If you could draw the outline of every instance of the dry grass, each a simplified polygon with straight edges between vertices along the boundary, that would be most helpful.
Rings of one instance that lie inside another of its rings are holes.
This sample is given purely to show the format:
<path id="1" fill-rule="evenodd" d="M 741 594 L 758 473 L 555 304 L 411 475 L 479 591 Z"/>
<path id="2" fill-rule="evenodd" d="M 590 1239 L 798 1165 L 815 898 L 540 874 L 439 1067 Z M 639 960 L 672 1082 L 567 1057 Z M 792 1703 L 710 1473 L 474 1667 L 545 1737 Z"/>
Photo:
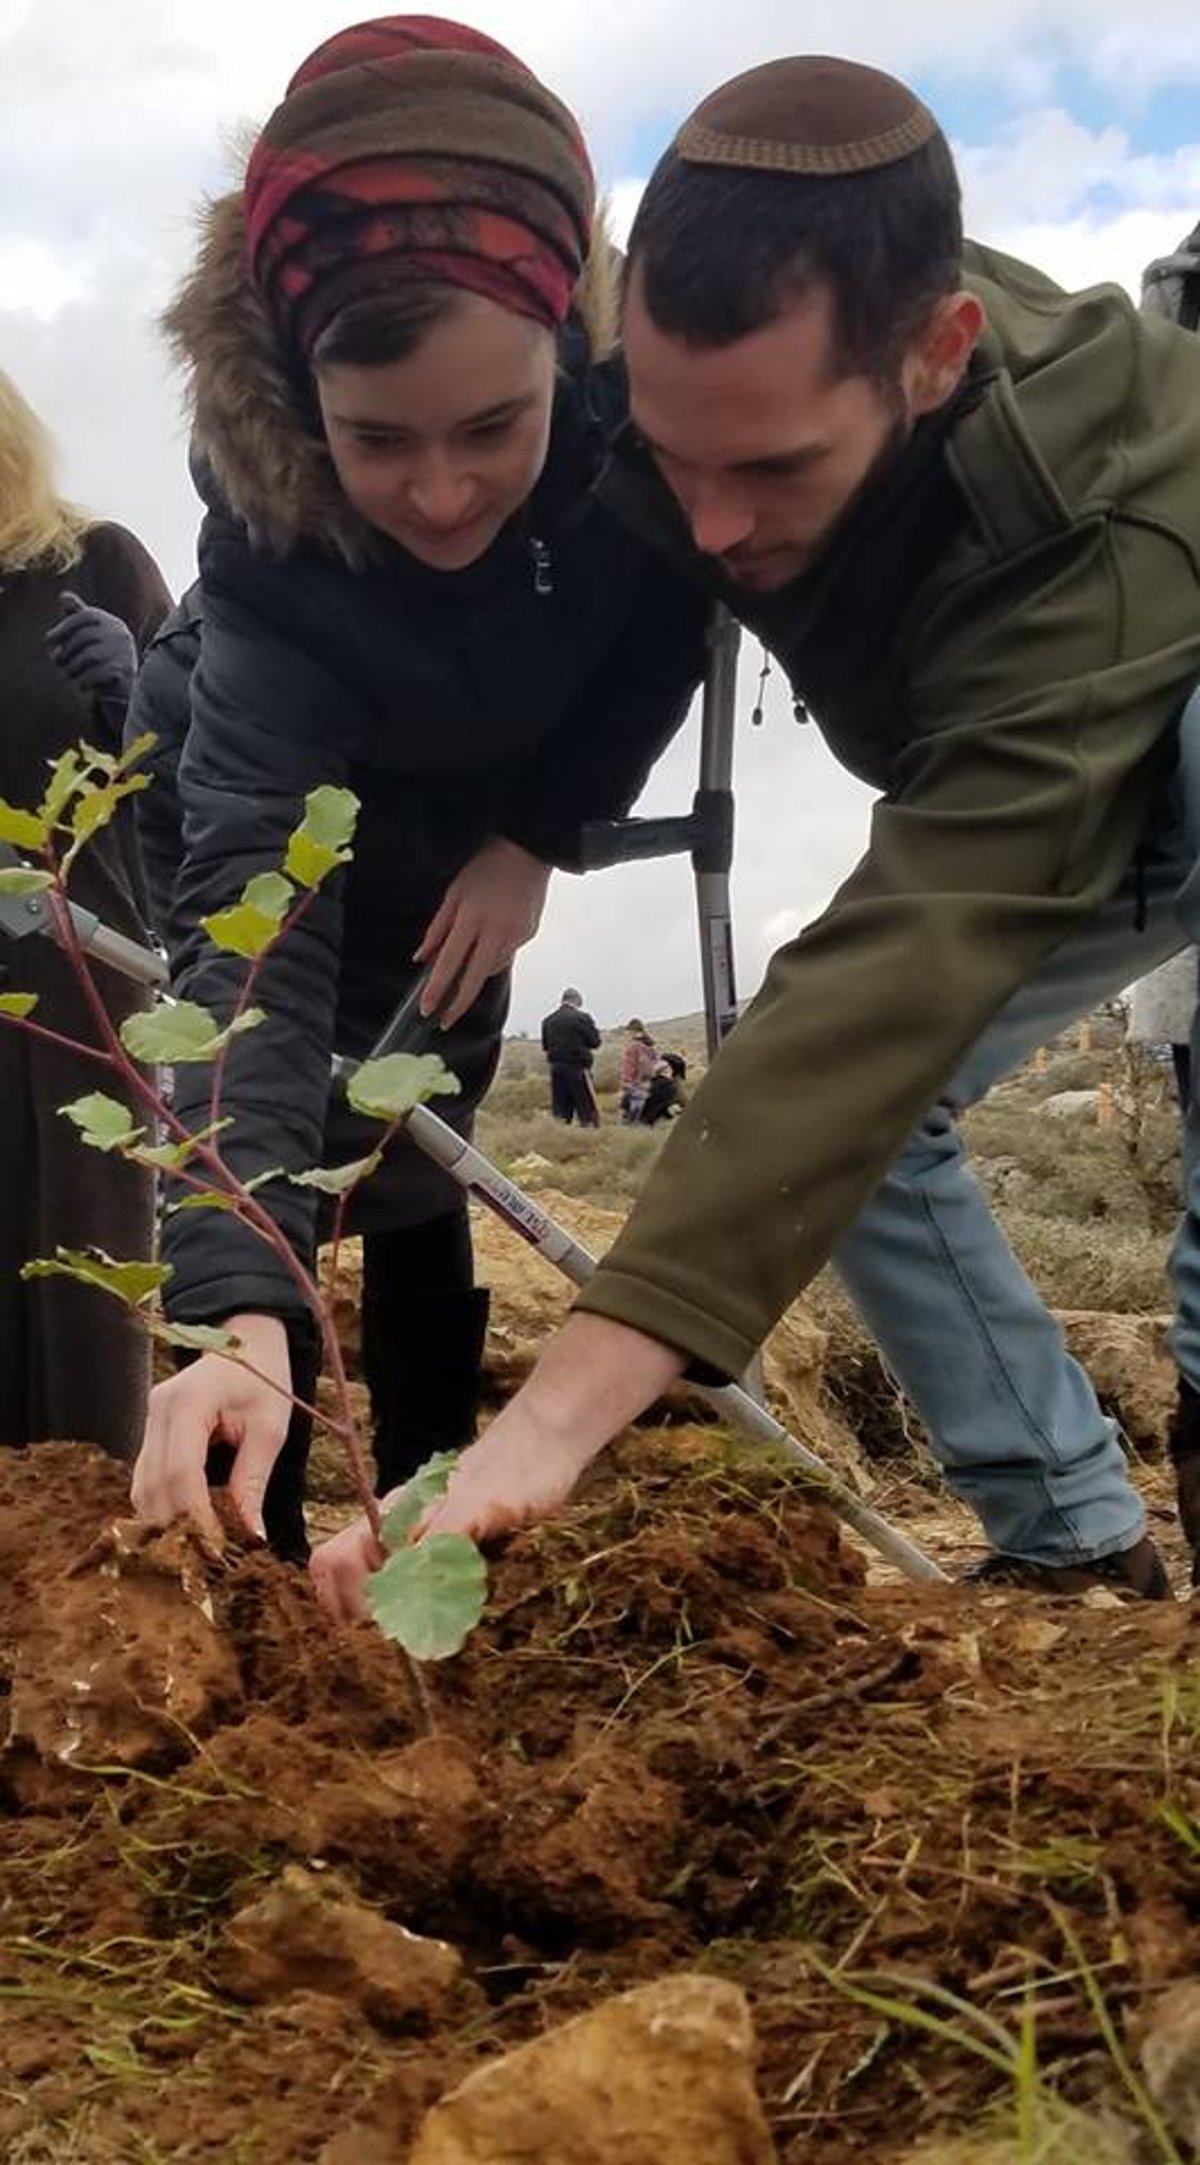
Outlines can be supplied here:
<path id="1" fill-rule="evenodd" d="M 507 1173 L 519 1181 L 531 1170 L 524 1161 L 538 1159 L 545 1163 L 532 1169 L 541 1177 L 532 1184 L 553 1187 L 566 1195 L 578 1195 L 605 1206 L 620 1208 L 637 1196 L 665 1141 L 668 1130 L 664 1124 L 654 1129 L 621 1125 L 614 1107 L 601 1104 L 602 1124 L 599 1129 L 582 1129 L 557 1122 L 545 1111 L 513 1111 L 492 1099 L 487 1102 L 478 1124 L 477 1137 L 480 1148 Z"/>
<path id="2" fill-rule="evenodd" d="M 973 1166 L 1023 1266 L 1053 1308 L 1158 1313 L 1172 1305 L 1165 1263 L 1178 1207 L 1178 1122 L 1169 1074 L 1149 1055 L 1122 1045 L 1116 1026 L 1106 1020 L 1093 1024 L 1093 1044 L 1081 1048 L 1074 1034 L 999 1086 L 962 1121 Z M 628 1207 L 643 1187 L 669 1131 L 625 1127 L 619 1123 L 614 1086 L 599 1091 L 603 1124 L 598 1132 L 564 1127 L 548 1116 L 546 1066 L 536 1043 L 518 1040 L 506 1045 L 499 1076 L 481 1113 L 477 1135 L 482 1148 L 518 1180 L 616 1208 Z M 825 1377 L 831 1397 L 872 1460 L 925 1464 L 920 1424 L 881 1364 L 877 1351 L 830 1273 L 822 1275 L 811 1296 L 817 1317 L 830 1333 Z M 1087 1111 L 1062 1118 L 1045 1114 L 1045 1100 L 1067 1090 L 1095 1090 L 1103 1083 L 1112 1090 L 1116 1118 L 1104 1128 Z M 662 1042 L 678 1042 L 690 1055 L 689 1088 L 698 1075 L 699 1018 L 677 1019 L 657 1030 Z M 614 1085 L 619 1032 L 597 1061 L 601 1083 Z"/>
<path id="3" fill-rule="evenodd" d="M 1166 1272 L 1167 1236 L 1110 1225 L 1091 1226 L 1019 1209 L 1002 1209 L 997 1213 L 1012 1246 L 1045 1300 L 1053 1308 L 1110 1310 L 1123 1313 L 1164 1311 L 1173 1304 Z"/>

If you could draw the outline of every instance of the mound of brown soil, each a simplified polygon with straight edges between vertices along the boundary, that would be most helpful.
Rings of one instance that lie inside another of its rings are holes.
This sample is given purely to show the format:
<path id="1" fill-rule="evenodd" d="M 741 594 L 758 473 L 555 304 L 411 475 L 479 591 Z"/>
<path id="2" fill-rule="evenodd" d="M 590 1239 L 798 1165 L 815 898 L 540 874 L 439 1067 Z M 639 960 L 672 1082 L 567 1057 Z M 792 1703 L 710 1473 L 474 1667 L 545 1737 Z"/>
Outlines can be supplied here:
<path id="1" fill-rule="evenodd" d="M 624 1989 L 685 1966 L 731 1976 L 751 1993 L 761 2042 L 763 2096 L 781 2159 L 816 2165 L 895 2159 L 926 2128 L 955 2132 L 1004 2088 L 1001 2044 L 1033 2009 L 1042 2061 L 1072 2101 L 1102 2100 L 1120 2088 L 1086 1994 L 1094 1980 L 1118 2030 L 1200 1956 L 1194 1858 L 1200 1842 L 1196 1625 L 1188 1608 L 1075 1607 L 994 1594 L 873 1590 L 832 1523 L 774 1471 L 687 1431 L 626 1446 L 609 1475 L 560 1522 L 513 1539 L 494 1565 L 488 1618 L 460 1657 L 427 1672 L 437 1721 L 431 1735 L 403 1660 L 367 1627 L 336 1634 L 316 1612 L 303 1577 L 257 1555 L 212 1571 L 180 1535 L 90 1544 L 125 1508 L 122 1471 L 65 1446 L 0 1457 L 0 1662 L 12 1718 L 0 1772 L 0 1874 L 5 1920 L 0 1970 L 0 2153 L 9 2158 L 293 2162 L 336 2154 L 401 2159 L 429 2103 L 491 2054 Z M 271 1889 L 290 1867 L 331 1874 L 382 1919 L 458 1949 L 467 1979 L 441 2011 L 340 1989 L 311 1928 L 279 1943 L 270 2000 L 238 1998 L 228 1930 L 235 1915 L 275 1914 Z"/>

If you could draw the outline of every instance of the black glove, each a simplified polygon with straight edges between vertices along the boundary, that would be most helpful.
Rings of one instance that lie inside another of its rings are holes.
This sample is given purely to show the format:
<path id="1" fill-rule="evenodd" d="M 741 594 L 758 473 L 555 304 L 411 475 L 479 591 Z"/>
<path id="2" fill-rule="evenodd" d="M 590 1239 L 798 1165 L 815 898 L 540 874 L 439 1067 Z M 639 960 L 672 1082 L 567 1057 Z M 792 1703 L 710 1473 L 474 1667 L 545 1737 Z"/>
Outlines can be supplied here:
<path id="1" fill-rule="evenodd" d="M 46 645 L 51 659 L 87 698 L 128 702 L 139 661 L 135 640 L 123 620 L 102 608 L 87 604 L 68 590 L 62 596 L 67 612 L 46 635 Z"/>

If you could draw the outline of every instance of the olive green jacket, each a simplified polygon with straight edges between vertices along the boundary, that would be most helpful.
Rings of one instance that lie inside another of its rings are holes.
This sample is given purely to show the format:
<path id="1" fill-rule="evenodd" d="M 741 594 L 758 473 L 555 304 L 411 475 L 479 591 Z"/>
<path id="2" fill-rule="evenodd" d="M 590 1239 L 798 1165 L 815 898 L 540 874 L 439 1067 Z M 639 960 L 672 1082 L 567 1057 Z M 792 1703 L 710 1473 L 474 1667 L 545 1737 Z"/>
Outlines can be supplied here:
<path id="1" fill-rule="evenodd" d="M 960 394 L 917 430 L 897 462 L 853 507 L 816 568 L 779 595 L 724 594 L 779 658 L 840 762 L 880 789 L 867 852 L 822 916 L 774 957 L 762 989 L 693 1098 L 627 1226 L 579 1302 L 736 1374 L 866 1203 L 911 1130 L 1000 1006 L 1122 881 L 1171 761 L 1175 721 L 1200 669 L 1200 337 L 1139 313 L 1114 286 L 1068 295 L 1025 265 L 969 245 L 964 277 L 986 307 L 987 327 Z M 681 520 L 633 449 L 613 461 L 611 499 L 674 554 L 687 546 Z"/>

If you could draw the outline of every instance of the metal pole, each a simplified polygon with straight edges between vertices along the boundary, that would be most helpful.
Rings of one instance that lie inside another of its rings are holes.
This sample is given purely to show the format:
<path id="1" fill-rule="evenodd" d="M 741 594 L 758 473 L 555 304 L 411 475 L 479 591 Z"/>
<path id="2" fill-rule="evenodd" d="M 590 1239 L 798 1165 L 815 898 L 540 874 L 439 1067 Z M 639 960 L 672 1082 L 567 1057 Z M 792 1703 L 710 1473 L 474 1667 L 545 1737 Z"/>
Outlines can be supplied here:
<path id="1" fill-rule="evenodd" d="M 710 630 L 710 653 L 703 691 L 699 791 L 694 805 L 699 836 L 692 852 L 699 934 L 707 1047 L 710 1062 L 738 1019 L 730 894 L 734 825 L 732 779 L 739 627 L 723 605 L 716 608 Z"/>

